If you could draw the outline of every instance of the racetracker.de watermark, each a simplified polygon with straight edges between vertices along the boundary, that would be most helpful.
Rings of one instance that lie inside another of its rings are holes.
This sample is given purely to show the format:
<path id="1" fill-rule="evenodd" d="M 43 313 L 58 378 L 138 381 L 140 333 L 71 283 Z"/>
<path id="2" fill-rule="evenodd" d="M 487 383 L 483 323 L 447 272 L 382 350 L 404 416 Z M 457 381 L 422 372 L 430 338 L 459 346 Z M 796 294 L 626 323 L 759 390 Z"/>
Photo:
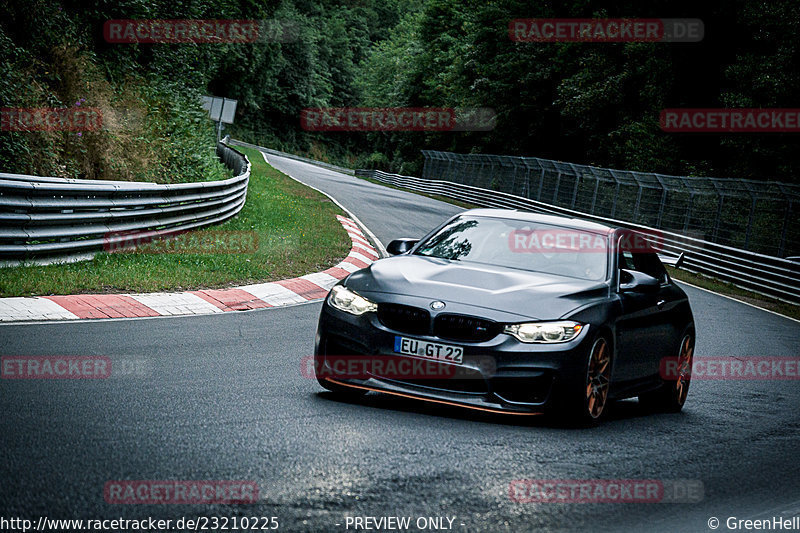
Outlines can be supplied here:
<path id="1" fill-rule="evenodd" d="M 255 254 L 259 248 L 259 237 L 257 233 L 252 231 L 225 231 L 217 230 L 195 231 L 167 231 L 142 231 L 110 232 L 104 235 L 103 244 L 104 251 L 111 253 L 127 253 L 176 254 Z"/>
<path id="2" fill-rule="evenodd" d="M 556 228 L 541 228 L 537 229 L 515 229 L 508 234 L 508 245 L 510 250 L 515 253 L 606 253 L 610 250 L 622 250 L 640 253 L 656 253 L 663 250 L 663 234 L 657 230 L 623 232 L 618 239 L 610 239 L 607 235 L 591 233 L 585 231 Z"/>
<path id="3" fill-rule="evenodd" d="M 704 498 L 704 486 L 701 480 L 683 479 L 666 480 L 648 479 L 523 479 L 511 481 L 509 487 L 509 498 L 516 503 L 697 503 Z"/>
<path id="4" fill-rule="evenodd" d="M 300 119 L 302 128 L 307 131 L 341 132 L 352 131 L 430 131 L 435 132 L 478 131 L 490 131 L 496 127 L 496 115 L 494 110 L 490 108 L 391 108 L 343 107 L 341 108 L 308 108 L 301 111 Z"/>
<path id="5" fill-rule="evenodd" d="M 702 40 L 704 35 L 704 25 L 702 20 L 693 18 L 673 18 L 669 19 L 659 18 L 646 19 L 642 18 L 532 18 L 528 19 L 514 19 L 509 22 L 508 33 L 511 40 L 518 42 L 591 42 L 600 43 L 623 42 L 697 42 Z"/>
<path id="6" fill-rule="evenodd" d="M 76 107 L 64 108 L 52 108 L 48 107 L 36 108 L 10 108 L 2 107 L 0 111 L 0 131 L 26 132 L 47 131 L 64 131 L 73 132 L 94 131 L 101 130 L 103 123 L 101 110 L 97 108 Z"/>
<path id="7" fill-rule="evenodd" d="M 800 133 L 800 108 L 775 108 L 771 109 L 763 108 L 671 108 L 660 111 L 660 128 L 666 132 L 687 133 Z"/>
<path id="8" fill-rule="evenodd" d="M 112 374 L 112 363 L 109 357 L 103 356 L 2 356 L 0 360 L 0 378 L 5 379 L 106 379 Z"/>
<path id="9" fill-rule="evenodd" d="M 259 487 L 254 481 L 221 480 L 116 480 L 107 482 L 104 486 L 104 500 L 110 504 L 247 504 L 256 503 L 259 498 Z"/>
<path id="10" fill-rule="evenodd" d="M 179 44 L 183 43 L 200 44 L 219 44 L 228 43 L 239 44 L 259 42 L 275 42 L 286 43 L 299 41 L 299 26 L 296 21 L 275 19 L 251 20 L 175 19 L 171 20 L 155 19 L 115 19 L 104 22 L 103 33 L 106 42 L 114 44 Z"/>
<path id="11" fill-rule="evenodd" d="M 726 380 L 783 381 L 800 380 L 800 357 L 695 357 L 689 375 L 692 380 Z M 682 375 L 687 375 L 682 365 L 686 362 L 677 357 L 668 357 L 661 360 L 659 371 L 662 379 L 675 381 Z"/>
<path id="12" fill-rule="evenodd" d="M 470 356 L 464 360 L 464 364 L 454 364 L 443 361 L 416 357 L 385 355 L 326 355 L 323 362 L 322 357 L 307 356 L 302 358 L 300 371 L 302 376 L 308 379 L 315 379 L 319 377 L 326 377 L 344 379 L 368 379 L 375 376 L 396 380 L 457 379 L 478 379 L 482 380 L 495 374 L 496 370 L 496 359 L 490 356 Z"/>

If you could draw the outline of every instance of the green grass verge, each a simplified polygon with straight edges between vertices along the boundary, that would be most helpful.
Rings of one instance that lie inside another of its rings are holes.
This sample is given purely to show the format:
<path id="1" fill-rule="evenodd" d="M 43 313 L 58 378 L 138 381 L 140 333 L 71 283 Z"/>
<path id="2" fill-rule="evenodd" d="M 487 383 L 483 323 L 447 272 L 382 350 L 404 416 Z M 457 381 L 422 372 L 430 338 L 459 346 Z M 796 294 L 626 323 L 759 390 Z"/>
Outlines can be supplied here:
<path id="1" fill-rule="evenodd" d="M 222 224 L 183 235 L 172 248 L 179 253 L 100 253 L 93 260 L 74 263 L 42 266 L 31 265 L 0 269 L 0 297 L 60 294 L 140 292 L 218 288 L 257 282 L 280 280 L 323 270 L 335 264 L 347 255 L 351 242 L 334 215 L 343 213 L 327 197 L 295 181 L 267 165 L 258 150 L 236 148 L 246 153 L 252 164 L 247 200 L 241 212 L 234 218 Z M 248 247 L 248 253 L 183 253 L 197 251 L 237 249 L 236 241 L 224 241 L 237 238 L 244 243 L 258 243 Z M 153 243 L 152 250 L 164 244 Z"/>
<path id="2" fill-rule="evenodd" d="M 742 301 L 795 319 L 800 319 L 800 306 L 784 302 L 740 288 L 728 283 L 712 278 L 667 267 L 670 274 L 674 279 L 692 284 Z M 402 190 L 448 203 L 467 209 L 478 208 L 479 206 L 437 195 L 427 194 L 392 185 L 370 178 L 360 178 L 369 182 L 398 190 Z"/>

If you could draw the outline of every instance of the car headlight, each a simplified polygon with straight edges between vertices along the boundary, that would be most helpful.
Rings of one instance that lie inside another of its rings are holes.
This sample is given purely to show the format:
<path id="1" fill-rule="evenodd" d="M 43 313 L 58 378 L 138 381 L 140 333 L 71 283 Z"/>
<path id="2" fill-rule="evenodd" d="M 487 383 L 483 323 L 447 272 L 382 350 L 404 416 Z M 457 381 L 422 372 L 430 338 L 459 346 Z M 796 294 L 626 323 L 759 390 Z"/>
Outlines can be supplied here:
<path id="1" fill-rule="evenodd" d="M 333 307 L 342 311 L 355 315 L 361 315 L 367 312 L 373 312 L 377 311 L 377 304 L 374 303 L 341 285 L 338 285 L 333 287 L 328 298 L 328 303 Z"/>
<path id="2" fill-rule="evenodd" d="M 580 332 L 584 325 L 571 321 L 558 321 L 552 322 L 526 323 L 506 325 L 503 332 L 511 335 L 523 343 L 556 343 L 567 342 L 575 338 Z"/>

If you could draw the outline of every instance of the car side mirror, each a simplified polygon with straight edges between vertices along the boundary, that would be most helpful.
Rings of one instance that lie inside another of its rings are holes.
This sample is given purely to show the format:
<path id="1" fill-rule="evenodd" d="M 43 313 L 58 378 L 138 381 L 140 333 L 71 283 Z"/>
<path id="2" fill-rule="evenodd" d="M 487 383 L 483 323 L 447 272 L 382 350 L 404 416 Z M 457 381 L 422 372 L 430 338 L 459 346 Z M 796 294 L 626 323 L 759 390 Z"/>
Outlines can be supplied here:
<path id="1" fill-rule="evenodd" d="M 391 241 L 385 250 L 391 255 L 398 255 L 403 254 L 407 252 L 413 248 L 419 241 L 419 239 L 404 238 Z"/>
<path id="2" fill-rule="evenodd" d="M 647 293 L 652 293 L 657 292 L 660 288 L 660 281 L 657 279 L 647 274 L 632 270 L 620 269 L 620 292 Z"/>

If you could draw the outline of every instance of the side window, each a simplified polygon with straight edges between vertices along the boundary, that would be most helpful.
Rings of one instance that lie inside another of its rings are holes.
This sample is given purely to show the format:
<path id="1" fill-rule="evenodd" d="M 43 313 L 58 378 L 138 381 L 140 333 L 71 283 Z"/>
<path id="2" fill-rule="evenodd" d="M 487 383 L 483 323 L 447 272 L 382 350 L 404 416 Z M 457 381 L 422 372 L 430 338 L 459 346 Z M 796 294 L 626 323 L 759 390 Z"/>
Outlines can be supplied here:
<path id="1" fill-rule="evenodd" d="M 648 251 L 635 250 L 631 248 L 630 240 L 623 238 L 619 240 L 620 250 L 618 256 L 618 264 L 620 269 L 633 270 L 647 274 L 657 279 L 662 283 L 668 282 L 669 278 L 665 268 L 659 259 L 656 253 Z"/>
<path id="2" fill-rule="evenodd" d="M 655 253 L 635 253 L 633 254 L 634 269 L 649 275 L 657 279 L 662 283 L 666 283 L 668 279 L 667 273 L 663 265 Z"/>
<path id="3" fill-rule="evenodd" d="M 636 270 L 633 257 L 633 252 L 626 250 L 620 250 L 618 257 L 618 265 L 620 269 Z"/>

